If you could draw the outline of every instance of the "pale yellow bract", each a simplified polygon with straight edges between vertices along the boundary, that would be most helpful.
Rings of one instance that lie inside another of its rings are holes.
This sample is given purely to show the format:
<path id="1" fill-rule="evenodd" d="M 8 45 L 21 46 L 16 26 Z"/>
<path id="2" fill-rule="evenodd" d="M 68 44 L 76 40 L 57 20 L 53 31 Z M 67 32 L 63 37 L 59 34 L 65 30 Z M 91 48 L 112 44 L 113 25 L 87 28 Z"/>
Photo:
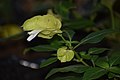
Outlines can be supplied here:
<path id="1" fill-rule="evenodd" d="M 67 62 L 72 60 L 74 56 L 74 51 L 72 50 L 67 49 L 67 47 L 61 47 L 63 48 L 59 48 L 57 51 L 57 58 L 62 62 Z"/>
<path id="2" fill-rule="evenodd" d="M 47 15 L 42 15 L 44 16 L 39 15 L 31 18 L 25 21 L 23 25 L 22 26 L 24 31 L 31 31 L 27 33 L 30 35 L 27 40 L 30 41 L 36 36 L 38 35 L 38 37 L 46 38 L 47 39 L 51 39 L 54 35 L 58 33 L 62 33 L 62 31 L 60 29 L 62 25 L 60 20 L 53 15 L 48 13 Z"/>

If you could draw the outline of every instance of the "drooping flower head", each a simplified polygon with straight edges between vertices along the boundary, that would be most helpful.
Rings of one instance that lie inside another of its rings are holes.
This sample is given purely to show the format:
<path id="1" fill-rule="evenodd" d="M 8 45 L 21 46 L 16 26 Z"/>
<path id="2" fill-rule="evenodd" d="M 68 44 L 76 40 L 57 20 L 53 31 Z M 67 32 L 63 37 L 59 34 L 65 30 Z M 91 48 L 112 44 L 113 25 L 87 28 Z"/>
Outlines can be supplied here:
<path id="1" fill-rule="evenodd" d="M 30 35 L 27 39 L 29 41 L 30 41 L 38 35 L 38 37 L 46 38 L 47 39 L 51 39 L 54 35 L 58 33 L 62 33 L 61 29 L 60 31 L 61 25 L 62 25 L 60 20 L 55 16 L 51 14 L 48 13 L 47 15 L 42 15 L 44 16 L 39 15 L 31 18 L 25 21 L 23 25 L 22 26 L 24 31 L 31 31 L 27 33 Z"/>
<path id="2" fill-rule="evenodd" d="M 57 52 L 57 58 L 62 62 L 67 62 L 72 60 L 74 56 L 74 51 L 72 50 L 67 49 L 67 47 L 62 47 L 58 49 Z"/>

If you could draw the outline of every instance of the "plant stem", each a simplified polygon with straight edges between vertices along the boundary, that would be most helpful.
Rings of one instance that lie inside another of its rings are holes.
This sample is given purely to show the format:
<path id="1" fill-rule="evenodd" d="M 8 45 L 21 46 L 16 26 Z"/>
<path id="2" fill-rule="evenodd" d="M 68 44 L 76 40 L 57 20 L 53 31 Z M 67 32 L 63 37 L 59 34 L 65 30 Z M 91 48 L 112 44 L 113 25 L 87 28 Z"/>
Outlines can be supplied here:
<path id="1" fill-rule="evenodd" d="M 64 31 L 67 35 L 69 39 L 70 43 L 71 41 L 72 40 L 70 35 L 65 29 Z"/>
<path id="2" fill-rule="evenodd" d="M 58 37 L 59 35 L 66 44 L 67 42 L 63 36 L 61 35 L 63 34 L 58 34 Z"/>
<path id="3" fill-rule="evenodd" d="M 68 41 L 62 36 L 62 34 L 58 34 L 58 37 L 59 35 L 69 48 L 70 49 L 72 49 L 71 41 L 72 40 Z"/>
<path id="4" fill-rule="evenodd" d="M 93 60 L 91 60 L 91 61 L 93 65 L 94 68 L 95 66 L 95 64 Z"/>
<path id="5" fill-rule="evenodd" d="M 70 35 L 65 29 L 64 31 L 67 35 L 69 39 L 69 43 L 70 41 L 69 46 L 70 48 L 72 46 L 71 43 L 72 40 Z"/>
<path id="6" fill-rule="evenodd" d="M 85 66 L 89 66 L 86 62 L 85 63 L 81 57 L 80 59 L 80 56 L 75 52 L 76 57 L 78 58 L 79 62 L 83 63 Z"/>
<path id="7" fill-rule="evenodd" d="M 89 66 L 87 63 L 82 60 L 81 61 L 85 66 Z"/>
<path id="8" fill-rule="evenodd" d="M 73 49 L 74 50 L 75 49 L 82 44 L 81 42 L 77 44 Z"/>

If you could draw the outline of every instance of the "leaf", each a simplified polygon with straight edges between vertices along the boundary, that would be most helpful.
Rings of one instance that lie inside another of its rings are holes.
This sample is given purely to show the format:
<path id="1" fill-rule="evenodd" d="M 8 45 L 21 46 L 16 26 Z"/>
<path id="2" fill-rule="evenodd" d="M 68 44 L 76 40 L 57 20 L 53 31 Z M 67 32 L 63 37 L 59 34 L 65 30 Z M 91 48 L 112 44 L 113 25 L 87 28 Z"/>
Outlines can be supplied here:
<path id="1" fill-rule="evenodd" d="M 81 44 L 92 43 L 97 43 L 101 41 L 104 37 L 114 31 L 110 29 L 105 29 L 107 30 L 103 30 L 96 32 L 94 32 L 90 34 L 84 38 L 80 41 Z"/>
<path id="2" fill-rule="evenodd" d="M 38 45 L 40 46 L 36 46 L 29 49 L 39 52 L 41 52 L 46 51 L 44 52 L 51 51 L 56 51 L 58 49 L 53 47 L 54 46 L 48 45 Z"/>
<path id="3" fill-rule="evenodd" d="M 59 40 L 52 40 L 54 41 L 50 42 L 51 47 L 58 49 L 59 48 L 63 45 L 62 44 Z"/>
<path id="4" fill-rule="evenodd" d="M 101 58 L 97 59 L 97 61 L 95 63 L 96 65 L 102 68 L 106 68 L 105 69 L 109 68 L 109 64 L 105 58 Z"/>
<path id="5" fill-rule="evenodd" d="M 66 0 L 68 1 L 60 1 L 59 4 L 55 5 L 55 11 L 59 14 L 60 14 L 63 19 L 64 21 L 64 19 L 68 19 L 69 15 L 69 10 L 73 5 L 72 1 L 68 0 L 70 1 Z"/>
<path id="6" fill-rule="evenodd" d="M 83 51 L 79 53 L 82 58 L 85 59 L 90 59 L 91 57 L 91 55 L 87 54 L 85 53 L 87 52 L 83 52 Z"/>
<path id="7" fill-rule="evenodd" d="M 101 0 L 101 3 L 105 6 L 110 9 L 112 9 L 112 7 L 116 0 Z"/>
<path id="8" fill-rule="evenodd" d="M 109 70 L 110 71 L 117 74 L 120 74 L 120 67 L 110 67 Z"/>
<path id="9" fill-rule="evenodd" d="M 120 79 L 120 75 L 115 74 L 111 72 L 108 74 L 108 78 L 111 79 L 109 78 L 119 77 Z"/>
<path id="10" fill-rule="evenodd" d="M 81 78 L 76 76 L 68 76 L 64 77 L 58 77 L 54 79 L 51 80 L 81 80 Z"/>
<path id="11" fill-rule="evenodd" d="M 78 41 L 71 41 L 72 44 L 78 44 L 80 42 Z"/>
<path id="12" fill-rule="evenodd" d="M 112 57 L 109 61 L 110 65 L 111 66 L 115 65 L 120 64 L 120 56 L 116 56 Z"/>
<path id="13" fill-rule="evenodd" d="M 105 48 L 90 48 L 88 52 L 88 54 L 98 54 L 102 53 L 107 50 L 109 49 Z"/>
<path id="14" fill-rule="evenodd" d="M 92 55 L 91 60 L 95 62 L 98 58 L 98 55 Z"/>
<path id="15" fill-rule="evenodd" d="M 81 65 L 71 65 L 73 66 L 69 66 L 61 68 L 55 68 L 53 69 L 47 74 L 46 79 L 54 74 L 58 72 L 69 72 L 82 73 L 88 69 L 88 67 Z"/>
<path id="16" fill-rule="evenodd" d="M 40 68 L 41 68 L 45 67 L 57 61 L 57 58 L 55 56 L 54 58 L 50 58 L 42 62 L 41 61 Z"/>
<path id="17" fill-rule="evenodd" d="M 110 66 L 116 65 L 120 64 L 120 54 L 119 56 L 120 52 L 120 51 L 116 52 L 113 52 L 110 58 L 109 57 L 109 62 Z"/>
<path id="18" fill-rule="evenodd" d="M 85 72 L 82 80 L 91 80 L 96 79 L 106 74 L 108 72 L 105 70 L 101 68 L 95 67 L 94 68 L 90 68 Z"/>
<path id="19" fill-rule="evenodd" d="M 111 73 L 109 73 L 108 76 L 109 79 L 115 77 L 115 74 Z"/>

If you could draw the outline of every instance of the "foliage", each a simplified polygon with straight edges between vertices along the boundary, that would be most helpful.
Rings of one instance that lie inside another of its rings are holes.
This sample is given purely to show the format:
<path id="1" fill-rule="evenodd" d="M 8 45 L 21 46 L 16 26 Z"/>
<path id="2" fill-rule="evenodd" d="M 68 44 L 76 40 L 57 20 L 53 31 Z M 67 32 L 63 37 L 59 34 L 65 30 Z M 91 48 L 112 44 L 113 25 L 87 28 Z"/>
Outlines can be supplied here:
<path id="1" fill-rule="evenodd" d="M 28 48 L 35 51 L 41 52 L 45 51 L 46 52 L 52 52 L 57 54 L 55 54 L 51 54 L 50 58 L 49 58 L 40 64 L 40 66 L 41 68 L 46 67 L 51 64 L 57 61 L 58 58 L 61 63 L 61 64 L 65 64 L 65 62 L 69 63 L 70 62 L 74 62 L 76 63 L 67 66 L 63 66 L 61 69 L 60 67 L 54 68 L 48 72 L 47 77 L 46 75 L 45 79 L 49 80 L 74 80 L 72 79 L 79 80 L 89 80 L 98 79 L 104 76 L 107 76 L 108 79 L 115 79 L 120 78 L 120 55 L 120 51 L 113 50 L 112 48 L 96 47 L 92 47 L 88 48 L 85 50 L 78 50 L 80 46 L 84 46 L 88 44 L 96 44 L 105 41 L 105 38 L 109 40 L 110 40 L 111 35 L 116 36 L 116 34 L 120 34 L 119 33 L 118 27 L 116 30 L 116 25 L 118 26 L 120 24 L 116 24 L 115 17 L 113 12 L 112 7 L 115 1 L 116 0 L 101 0 L 101 2 L 95 4 L 100 5 L 106 7 L 110 10 L 111 18 L 111 23 L 109 23 L 111 27 L 103 27 L 101 28 L 97 27 L 95 22 L 94 21 L 95 18 L 90 18 L 94 16 L 92 14 L 95 14 L 97 15 L 97 11 L 98 11 L 102 8 L 94 9 L 90 12 L 93 13 L 91 14 L 89 14 L 89 18 L 85 18 L 80 15 L 73 13 L 73 18 L 70 17 L 70 10 L 74 8 L 75 6 L 76 5 L 72 4 L 72 0 L 67 0 L 65 1 L 60 1 L 56 6 L 55 4 L 54 11 L 58 14 L 56 15 L 52 13 L 51 16 L 55 17 L 56 20 L 58 17 L 60 22 L 62 19 L 62 25 L 61 29 L 62 33 L 56 33 L 54 35 L 56 34 L 57 40 L 52 34 L 52 37 L 56 39 L 51 39 L 50 43 L 43 45 L 39 45 L 34 47 Z M 43 28 L 42 25 L 49 33 L 49 29 L 53 31 L 54 31 L 54 28 L 50 26 L 52 24 L 53 27 L 55 20 L 51 19 L 48 19 L 52 21 L 50 22 L 52 23 L 49 25 L 46 24 L 47 20 L 44 22 L 41 21 L 42 17 L 39 17 L 41 18 L 29 22 L 29 24 L 23 25 L 23 28 L 31 28 L 28 30 L 33 30 L 32 28 L 42 29 Z M 77 40 L 73 37 L 76 36 L 76 31 L 78 30 L 83 30 L 87 32 L 86 30 L 90 30 L 92 32 L 88 34 L 88 35 L 78 39 L 80 39 L 81 40 Z M 38 33 L 47 36 L 49 36 L 49 34 L 40 32 Z M 57 74 L 57 73 L 62 74 L 66 74 L 61 76 L 63 77 L 62 78 L 58 75 Z M 35 25 L 39 22 L 43 24 L 41 25 Z M 68 75 L 65 73 L 70 73 L 73 75 Z M 27 21 L 24 23 L 28 23 L 28 19 Z M 60 30 L 60 29 L 61 28 L 57 29 Z M 94 31 L 92 30 L 93 28 L 94 30 Z M 53 55 L 55 56 L 53 57 L 52 55 Z M 45 28 L 48 27 L 50 28 Z M 57 38 L 62 38 L 60 39 Z M 32 23 L 32 27 L 31 25 Z"/>

